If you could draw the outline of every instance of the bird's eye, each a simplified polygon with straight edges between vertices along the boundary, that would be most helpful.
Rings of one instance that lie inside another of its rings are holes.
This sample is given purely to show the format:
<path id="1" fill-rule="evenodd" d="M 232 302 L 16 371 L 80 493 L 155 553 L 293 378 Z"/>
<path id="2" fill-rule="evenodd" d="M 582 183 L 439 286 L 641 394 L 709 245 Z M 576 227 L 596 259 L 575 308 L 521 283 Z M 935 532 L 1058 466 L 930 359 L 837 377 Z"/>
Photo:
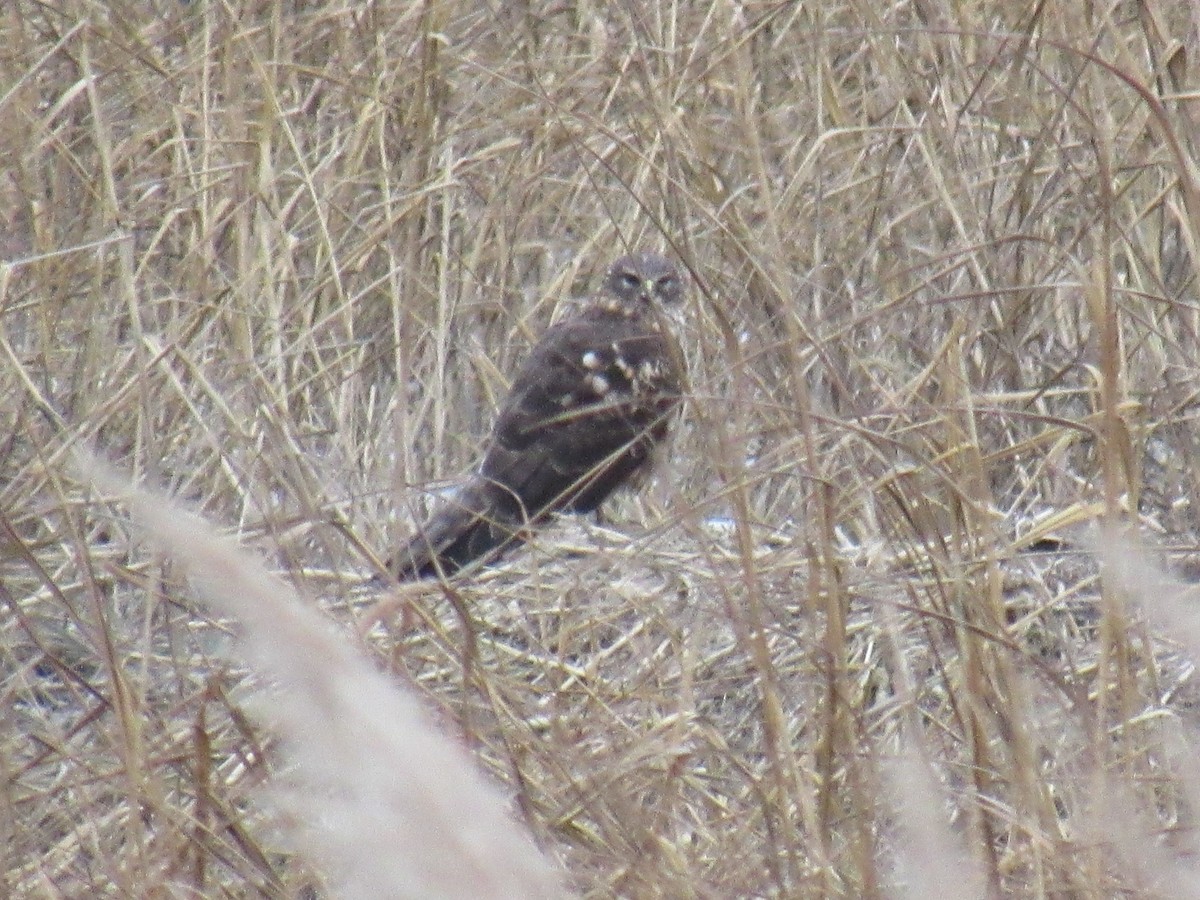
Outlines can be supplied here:
<path id="1" fill-rule="evenodd" d="M 674 287 L 676 279 L 673 275 L 666 275 L 659 279 L 656 286 L 661 290 L 668 290 Z"/>
<path id="2" fill-rule="evenodd" d="M 625 272 L 621 274 L 621 281 L 624 286 L 631 289 L 636 288 L 640 285 L 640 279 L 636 274 L 629 272 Z"/>

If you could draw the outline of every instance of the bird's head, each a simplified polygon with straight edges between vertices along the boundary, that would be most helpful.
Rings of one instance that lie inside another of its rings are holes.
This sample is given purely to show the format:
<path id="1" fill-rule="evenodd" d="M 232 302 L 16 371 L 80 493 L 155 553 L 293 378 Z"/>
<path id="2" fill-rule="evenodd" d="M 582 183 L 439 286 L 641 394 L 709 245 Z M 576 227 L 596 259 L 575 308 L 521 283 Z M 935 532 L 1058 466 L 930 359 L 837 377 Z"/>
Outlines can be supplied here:
<path id="1" fill-rule="evenodd" d="M 677 270 L 671 262 L 661 255 L 645 252 L 620 257 L 611 265 L 605 280 L 605 288 L 611 295 L 624 303 L 642 305 L 656 303 L 667 305 L 677 302 L 682 295 L 682 283 Z"/>

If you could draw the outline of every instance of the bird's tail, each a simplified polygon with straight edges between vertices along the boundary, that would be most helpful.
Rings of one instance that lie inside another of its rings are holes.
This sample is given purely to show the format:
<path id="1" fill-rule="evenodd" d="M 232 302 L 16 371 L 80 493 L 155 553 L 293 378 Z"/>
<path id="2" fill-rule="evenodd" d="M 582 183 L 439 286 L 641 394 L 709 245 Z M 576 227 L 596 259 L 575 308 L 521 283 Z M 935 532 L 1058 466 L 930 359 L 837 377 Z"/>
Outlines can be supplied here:
<path id="1" fill-rule="evenodd" d="M 400 548 L 387 565 L 389 572 L 402 581 L 451 575 L 476 560 L 493 560 L 521 539 L 524 516 L 514 513 L 512 502 L 496 496 L 504 489 L 476 476 L 470 480 L 456 496 L 445 501 L 426 523 Z"/>

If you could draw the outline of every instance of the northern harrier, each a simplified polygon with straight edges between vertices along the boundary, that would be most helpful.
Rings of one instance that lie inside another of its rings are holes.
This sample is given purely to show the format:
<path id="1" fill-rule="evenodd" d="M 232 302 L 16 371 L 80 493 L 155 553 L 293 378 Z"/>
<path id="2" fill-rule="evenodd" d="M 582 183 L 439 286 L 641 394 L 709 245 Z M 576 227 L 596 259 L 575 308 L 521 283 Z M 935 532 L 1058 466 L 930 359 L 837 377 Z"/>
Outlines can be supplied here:
<path id="1" fill-rule="evenodd" d="M 614 490 L 646 471 L 680 401 L 683 376 L 679 349 L 658 306 L 678 301 L 683 288 L 675 266 L 658 254 L 642 253 L 618 258 L 604 280 L 604 295 L 545 333 L 517 373 L 497 418 L 481 464 L 454 496 L 446 500 L 390 561 L 387 568 L 402 581 L 451 574 L 477 559 L 495 560 L 554 512 L 593 512 Z"/>

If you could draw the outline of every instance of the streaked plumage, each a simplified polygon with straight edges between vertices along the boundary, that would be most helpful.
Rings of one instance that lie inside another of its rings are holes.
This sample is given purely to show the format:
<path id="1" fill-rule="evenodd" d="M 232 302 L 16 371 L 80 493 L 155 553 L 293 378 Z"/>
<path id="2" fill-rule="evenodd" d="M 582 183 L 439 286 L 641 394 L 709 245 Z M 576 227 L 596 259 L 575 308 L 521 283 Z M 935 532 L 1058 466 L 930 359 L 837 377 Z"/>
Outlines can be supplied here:
<path id="1" fill-rule="evenodd" d="M 388 569 L 402 580 L 452 574 L 475 559 L 495 559 L 555 511 L 591 512 L 616 489 L 634 479 L 651 465 L 655 448 L 667 435 L 669 420 L 679 403 L 683 378 L 679 349 L 658 306 L 677 301 L 683 289 L 676 268 L 661 255 L 645 253 L 621 257 L 609 268 L 603 296 L 545 332 L 517 374 L 497 418 L 482 462 L 454 497 L 444 500 L 431 517 L 391 560 Z"/>

